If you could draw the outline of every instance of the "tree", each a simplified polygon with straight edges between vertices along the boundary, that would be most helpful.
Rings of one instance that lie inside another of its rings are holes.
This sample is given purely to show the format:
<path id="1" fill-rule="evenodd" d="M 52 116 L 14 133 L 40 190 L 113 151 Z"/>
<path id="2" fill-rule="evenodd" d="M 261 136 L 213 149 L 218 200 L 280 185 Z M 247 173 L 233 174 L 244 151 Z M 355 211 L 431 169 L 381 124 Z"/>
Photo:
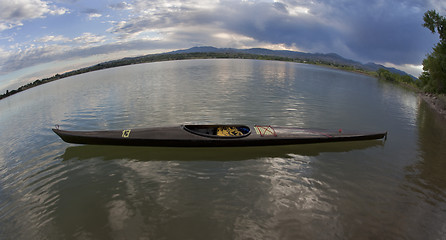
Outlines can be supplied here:
<path id="1" fill-rule="evenodd" d="M 441 43 L 445 43 L 446 39 L 446 19 L 444 16 L 440 16 L 435 10 L 430 10 L 425 13 L 423 18 L 424 22 L 423 26 L 429 29 L 433 33 L 438 32 L 440 36 L 440 39 Z"/>
<path id="2" fill-rule="evenodd" d="M 383 68 L 379 68 L 381 69 L 377 70 L 378 78 L 384 80 L 388 81 L 392 81 L 393 83 L 394 79 L 393 80 L 392 75 L 390 71 Z"/>
<path id="3" fill-rule="evenodd" d="M 424 72 L 420 75 L 421 84 L 425 91 L 431 92 L 442 93 L 446 93 L 446 19 L 444 16 L 440 16 L 435 10 L 430 10 L 425 13 L 423 18 L 424 22 L 423 26 L 429 29 L 433 33 L 439 32 L 438 33 L 440 37 L 440 42 L 433 48 L 433 52 L 427 55 L 427 58 L 423 60 L 423 68 Z"/>

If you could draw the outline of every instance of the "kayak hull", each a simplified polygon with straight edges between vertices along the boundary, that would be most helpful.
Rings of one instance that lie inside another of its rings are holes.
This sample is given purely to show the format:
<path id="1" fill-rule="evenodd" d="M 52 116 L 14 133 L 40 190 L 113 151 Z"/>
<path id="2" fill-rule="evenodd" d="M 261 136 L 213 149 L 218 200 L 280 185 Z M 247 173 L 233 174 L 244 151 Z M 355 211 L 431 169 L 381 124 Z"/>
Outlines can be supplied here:
<path id="1" fill-rule="evenodd" d="M 150 128 L 101 131 L 71 131 L 61 130 L 57 128 L 52 129 L 62 140 L 69 143 L 78 144 L 109 145 L 136 146 L 156 146 L 179 147 L 228 147 L 261 146 L 286 145 L 318 143 L 383 139 L 387 137 L 387 132 L 373 133 L 347 132 L 340 130 L 306 129 L 289 127 L 258 126 L 250 127 L 243 125 L 180 125 L 182 126 Z M 239 135 L 229 135 L 223 136 L 215 134 L 215 129 L 224 127 L 226 128 L 231 127 L 237 129 L 241 129 Z M 206 133 L 205 129 L 211 129 Z"/>

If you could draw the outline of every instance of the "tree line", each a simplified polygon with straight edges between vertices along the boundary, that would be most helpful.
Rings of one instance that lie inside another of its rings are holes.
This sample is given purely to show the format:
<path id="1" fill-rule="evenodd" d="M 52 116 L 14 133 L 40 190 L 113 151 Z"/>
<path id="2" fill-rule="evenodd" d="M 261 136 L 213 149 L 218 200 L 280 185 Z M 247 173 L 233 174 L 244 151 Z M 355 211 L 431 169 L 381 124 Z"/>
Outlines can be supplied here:
<path id="1" fill-rule="evenodd" d="M 428 54 L 426 58 L 423 61 L 423 72 L 419 78 L 421 82 L 419 84 L 423 91 L 432 93 L 436 93 L 445 94 L 446 92 L 446 19 L 444 16 L 440 16 L 435 10 L 430 10 L 425 13 L 423 18 L 424 22 L 423 26 L 429 29 L 433 33 L 439 33 L 440 41 L 434 47 L 432 53 Z"/>
<path id="2" fill-rule="evenodd" d="M 420 88 L 420 81 L 419 81 L 408 75 L 402 75 L 395 73 L 393 73 L 386 69 L 380 68 L 382 69 L 377 70 L 377 77 L 382 80 L 384 80 L 390 82 L 401 84 L 410 86 L 412 88 Z"/>

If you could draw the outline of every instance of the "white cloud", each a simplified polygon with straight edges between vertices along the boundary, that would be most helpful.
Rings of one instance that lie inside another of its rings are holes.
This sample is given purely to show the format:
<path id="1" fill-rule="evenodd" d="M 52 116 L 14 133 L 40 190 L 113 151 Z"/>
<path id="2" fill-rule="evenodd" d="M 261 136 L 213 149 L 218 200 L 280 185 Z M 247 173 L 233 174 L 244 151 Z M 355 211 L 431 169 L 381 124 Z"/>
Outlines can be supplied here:
<path id="1" fill-rule="evenodd" d="M 7 58 L 9 54 L 8 51 L 4 50 L 1 46 L 0 49 L 0 67 L 2 63 L 3 61 L 3 60 Z"/>
<path id="2" fill-rule="evenodd" d="M 39 43 L 48 43 L 52 42 L 69 43 L 75 43 L 79 45 L 93 44 L 97 43 L 101 43 L 105 41 L 105 36 L 102 36 L 96 35 L 92 33 L 87 32 L 85 33 L 84 33 L 80 36 L 70 39 L 62 35 L 48 35 L 35 40 L 34 41 L 34 42 Z"/>
<path id="3" fill-rule="evenodd" d="M 61 35 L 53 36 L 55 35 L 48 35 L 34 41 L 36 42 L 40 42 L 44 43 L 51 42 L 69 42 L 70 40 L 70 39 Z"/>
<path id="4" fill-rule="evenodd" d="M 62 15 L 70 12 L 69 11 L 69 10 L 65 8 L 57 8 L 49 10 L 49 14 L 52 15 Z"/>
<path id="5" fill-rule="evenodd" d="M 440 11 L 440 14 L 443 15 L 446 10 L 446 1 L 442 0 L 429 0 L 429 1 L 431 5 L 435 10 Z"/>
<path id="6" fill-rule="evenodd" d="M 392 63 L 385 63 L 384 66 L 389 67 L 395 68 L 403 71 L 414 76 L 415 77 L 419 77 L 423 71 L 423 65 L 405 64 L 400 65 L 396 65 Z"/>
<path id="7" fill-rule="evenodd" d="M 81 12 L 86 13 L 89 20 L 93 20 L 94 18 L 98 18 L 102 16 L 102 15 L 99 11 L 98 9 L 90 8 L 86 9 Z"/>
<path id="8" fill-rule="evenodd" d="M 50 5 L 49 2 L 40 0 L 14 0 L 16 1 L 0 0 L 0 31 L 1 31 L 23 25 L 23 21 L 39 18 L 43 18 L 47 15 L 62 15 L 69 12 L 68 9 L 64 8 L 57 7 L 54 5 Z"/>
<path id="9" fill-rule="evenodd" d="M 133 9 L 133 5 L 126 2 L 119 2 L 121 3 L 113 4 L 109 5 L 110 8 L 117 10 L 131 10 Z"/>
<path id="10" fill-rule="evenodd" d="M 98 18 L 102 16 L 102 14 L 96 13 L 92 13 L 88 15 L 89 20 L 91 20 L 95 18 Z"/>
<path id="11" fill-rule="evenodd" d="M 85 33 L 84 33 L 80 36 L 73 39 L 76 42 L 82 44 L 90 44 L 101 43 L 105 41 L 105 36 L 102 36 L 96 35 L 92 33 L 87 32 Z"/>
<path id="12" fill-rule="evenodd" d="M 212 13 L 219 5 L 219 3 L 212 0 L 196 0 L 182 1 L 178 0 L 166 1 L 155 1 L 136 0 L 130 4 L 125 2 L 109 6 L 114 9 L 120 9 L 131 10 L 131 13 L 128 18 L 114 23 L 114 26 L 108 29 L 108 32 L 116 34 L 118 39 L 132 39 L 141 34 L 147 31 L 152 32 L 158 32 L 171 31 L 177 29 L 182 31 L 184 27 L 207 25 L 209 21 L 214 22 L 212 18 Z"/>
<path id="13" fill-rule="evenodd" d="M 252 41 L 255 39 L 241 35 L 240 34 L 228 33 L 220 32 L 222 33 L 219 33 L 213 34 L 213 36 L 219 39 L 233 41 Z"/>
<path id="14" fill-rule="evenodd" d="M 50 45 L 42 45 L 30 44 L 24 47 L 18 46 L 12 50 L 7 53 L 7 56 L 0 59 L 1 63 L 0 73 L 7 73 L 19 69 L 35 65 L 36 63 L 47 62 L 50 60 L 54 60 L 53 57 L 59 55 L 71 49 L 70 47 L 56 44 Z"/>
<path id="15" fill-rule="evenodd" d="M 17 23 L 14 25 L 10 23 L 8 23 L 0 22 L 0 32 L 5 30 L 13 28 L 13 27 L 22 25 L 21 23 Z"/>
<path id="16" fill-rule="evenodd" d="M 105 45 L 102 49 L 96 45 L 105 41 L 105 36 L 101 36 L 86 32 L 79 36 L 72 39 L 66 37 L 62 35 L 48 35 L 35 40 L 30 44 L 23 44 L 16 43 L 10 47 L 10 50 L 6 51 L 0 48 L 0 74 L 6 74 L 21 69 L 48 62 L 67 59 L 78 56 L 79 57 L 91 56 L 91 55 L 108 53 L 108 50 L 102 50 L 107 48 Z M 110 50 L 111 54 L 114 50 Z"/>

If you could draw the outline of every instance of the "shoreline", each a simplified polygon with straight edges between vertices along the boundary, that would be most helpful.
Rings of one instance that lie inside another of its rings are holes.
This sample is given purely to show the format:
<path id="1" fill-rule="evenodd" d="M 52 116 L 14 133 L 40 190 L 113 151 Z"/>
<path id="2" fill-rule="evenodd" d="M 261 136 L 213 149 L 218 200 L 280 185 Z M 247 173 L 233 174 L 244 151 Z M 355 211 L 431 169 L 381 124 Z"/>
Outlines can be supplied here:
<path id="1" fill-rule="evenodd" d="M 420 98 L 426 102 L 432 110 L 433 110 L 444 120 L 446 120 L 446 95 L 439 95 L 421 92 L 418 94 Z"/>
<path id="2" fill-rule="evenodd" d="M 426 102 L 431 109 L 443 120 L 446 120 L 446 95 L 444 94 L 437 94 L 425 92 L 420 89 L 416 84 L 412 84 L 406 81 L 404 81 L 393 78 L 379 77 L 379 73 L 377 79 L 388 83 L 392 83 L 398 86 L 414 93 L 425 102 Z"/>

